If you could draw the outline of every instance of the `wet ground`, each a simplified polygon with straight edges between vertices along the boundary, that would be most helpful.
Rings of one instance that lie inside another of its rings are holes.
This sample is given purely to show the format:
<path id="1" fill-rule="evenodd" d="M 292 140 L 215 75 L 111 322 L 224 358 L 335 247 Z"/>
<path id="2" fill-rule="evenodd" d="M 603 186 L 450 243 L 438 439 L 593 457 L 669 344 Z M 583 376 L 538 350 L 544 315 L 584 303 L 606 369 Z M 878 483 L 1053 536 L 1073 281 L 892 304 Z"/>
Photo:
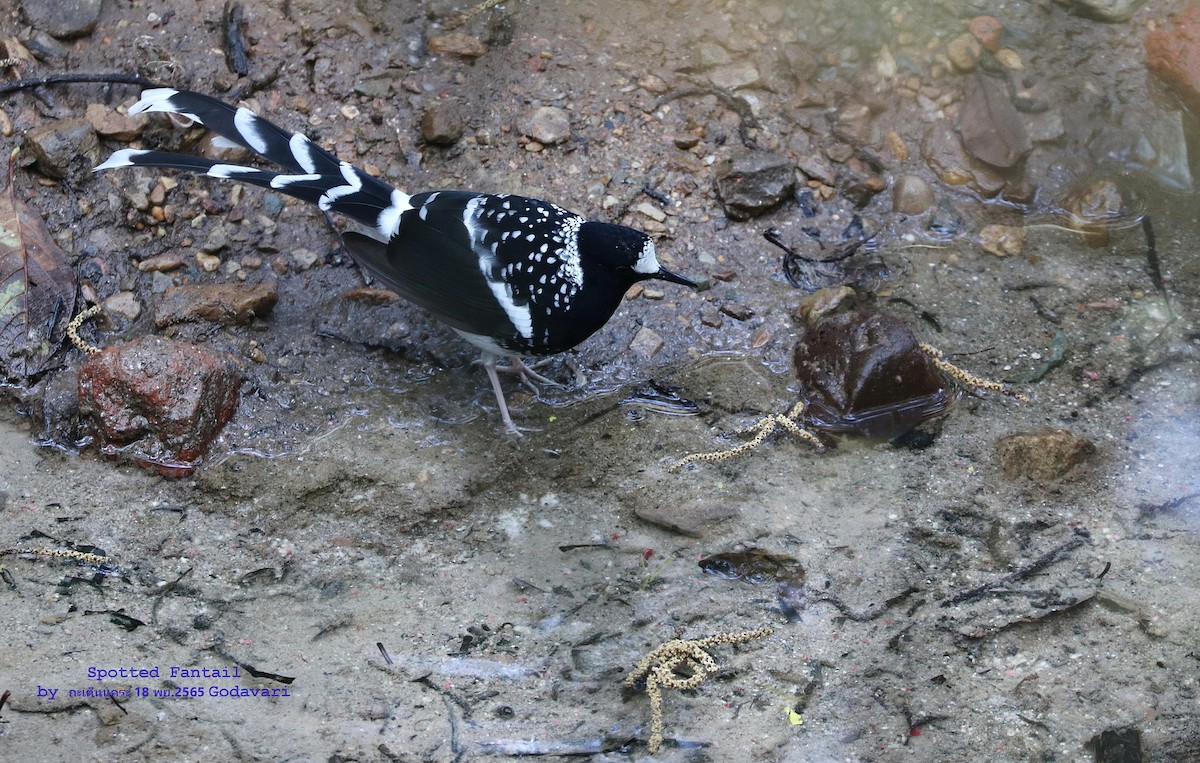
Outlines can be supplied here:
<path id="1" fill-rule="evenodd" d="M 37 554 L 4 557 L 0 737 L 6 759 L 450 761 L 524 755 L 648 760 L 650 700 L 621 682 L 641 657 L 665 641 L 773 627 L 771 637 L 711 649 L 719 669 L 694 691 L 665 690 L 665 760 L 1092 761 L 1117 738 L 1138 737 L 1147 761 L 1200 759 L 1196 672 L 1200 427 L 1198 222 L 1184 154 L 1196 125 L 1144 69 L 1142 39 L 1175 5 L 1155 2 L 1124 23 L 1095 22 L 1058 3 L 860 5 L 829 3 L 507 3 L 484 9 L 456 29 L 485 45 L 479 59 L 439 51 L 462 6 L 364 2 L 349 10 L 310 2 L 245 4 L 249 76 L 229 73 L 220 3 L 105 3 L 95 32 L 56 44 L 6 14 L 0 37 L 18 36 L 45 59 L 19 73 L 126 71 L 238 100 L 410 190 L 458 187 L 529 194 L 656 234 L 666 266 L 707 282 L 706 291 L 635 292 L 601 333 L 542 371 L 567 385 L 535 397 L 506 380 L 522 439 L 507 437 L 471 347 L 412 307 L 346 299 L 363 282 L 318 211 L 233 185 L 178 176 L 160 221 L 135 198 L 159 185 L 158 173 L 90 174 L 85 156 L 58 182 L 21 169 L 15 181 L 100 298 L 127 291 L 143 309 L 136 320 L 112 315 L 84 333 L 102 346 L 154 331 L 151 314 L 165 284 L 275 281 L 281 298 L 270 315 L 245 326 L 176 325 L 166 333 L 244 358 L 249 378 L 240 410 L 195 475 L 174 481 L 82 448 L 68 398 L 83 357 L 73 350 L 31 390 L 12 389 L 0 420 L 0 546 L 102 552 L 104 565 Z M 1010 382 L 1032 399 L 962 395 L 920 449 L 847 438 L 824 453 L 782 432 L 738 459 L 668 471 L 685 454 L 733 447 L 733 431 L 796 402 L 789 358 L 800 330 L 792 314 L 810 287 L 848 282 L 973 373 Z M 955 178 L 931 161 L 930 132 L 956 128 L 973 79 L 949 60 L 951 45 L 983 11 L 1000 16 L 1005 54 L 980 62 L 1019 91 L 1033 149 L 1014 171 Z M 712 188 L 723 160 L 744 151 L 779 153 L 806 170 L 799 192 L 762 218 L 729 220 Z M 10 96 L 1 104 L 16 134 L 104 103 L 129 105 L 137 88 L 76 85 Z M 1062 428 L 1095 446 L 1081 463 L 1053 477 L 1023 477 L 1024 457 L 1002 457 L 1006 436 Z M 1108 178 L 1123 194 L 1111 231 L 1086 239 L 1068 225 L 1065 199 Z M 855 241 L 854 215 L 872 241 L 842 263 L 801 272 L 806 290 L 790 284 L 764 229 L 810 258 Z M 699 559 L 755 549 L 776 560 L 758 584 L 704 573 Z M 568 110 L 572 136 L 561 145 L 530 145 L 521 121 L 542 104 Z M 419 123 L 428 108 L 456 110 L 466 130 L 449 148 L 424 144 Z M 936 203 L 918 214 L 893 212 L 896 178 L 926 180 Z M 978 242 L 989 223 L 1025 229 L 1020 253 L 999 258 Z M 138 271 L 135 260 L 182 252 L 186 266 L 167 275 Z M 179 147 L 180 132 L 157 120 L 140 135 L 145 144 Z M 193 253 L 219 229 L 227 241 L 211 273 Z M 154 671 L 97 681 L 90 669 Z"/>

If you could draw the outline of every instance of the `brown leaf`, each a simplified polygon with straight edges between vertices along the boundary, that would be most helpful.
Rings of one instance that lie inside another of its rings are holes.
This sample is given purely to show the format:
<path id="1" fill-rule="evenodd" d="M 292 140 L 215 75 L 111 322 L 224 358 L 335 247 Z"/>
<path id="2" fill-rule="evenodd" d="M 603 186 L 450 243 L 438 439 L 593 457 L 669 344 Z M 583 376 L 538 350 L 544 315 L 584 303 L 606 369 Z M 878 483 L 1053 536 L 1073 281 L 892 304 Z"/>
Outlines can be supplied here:
<path id="1" fill-rule="evenodd" d="M 982 75 L 977 75 L 970 80 L 961 110 L 960 127 L 963 146 L 975 158 L 999 168 L 1009 168 L 1016 164 L 1033 148 L 1024 123 L 1013 104 L 1003 83 L 995 78 Z"/>
<path id="2" fill-rule="evenodd" d="M 8 188 L 0 194 L 0 373 L 10 382 L 21 383 L 46 370 L 51 357 L 63 342 L 67 325 L 73 316 L 76 290 L 74 273 L 68 264 L 66 255 L 55 243 L 40 216 L 16 197 L 13 183 L 14 161 L 10 156 Z"/>

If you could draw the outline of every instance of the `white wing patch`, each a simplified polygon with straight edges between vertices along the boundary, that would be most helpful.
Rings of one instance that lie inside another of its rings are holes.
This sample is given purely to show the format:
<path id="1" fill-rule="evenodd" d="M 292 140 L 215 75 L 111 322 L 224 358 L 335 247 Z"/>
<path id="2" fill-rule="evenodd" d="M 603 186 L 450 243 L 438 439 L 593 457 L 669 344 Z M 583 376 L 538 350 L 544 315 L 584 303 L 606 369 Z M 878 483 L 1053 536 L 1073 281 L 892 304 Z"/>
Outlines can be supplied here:
<path id="1" fill-rule="evenodd" d="M 471 199 L 466 205 L 463 216 L 463 223 L 470 241 L 472 249 L 479 258 L 479 267 L 485 280 L 496 299 L 520 335 L 527 340 L 532 338 L 533 331 L 531 311 L 528 305 L 518 305 L 514 300 L 511 287 L 503 281 L 493 279 L 491 274 L 496 264 L 495 256 L 491 249 L 483 245 L 483 231 L 476 222 L 479 206 L 483 201 L 479 197 Z"/>

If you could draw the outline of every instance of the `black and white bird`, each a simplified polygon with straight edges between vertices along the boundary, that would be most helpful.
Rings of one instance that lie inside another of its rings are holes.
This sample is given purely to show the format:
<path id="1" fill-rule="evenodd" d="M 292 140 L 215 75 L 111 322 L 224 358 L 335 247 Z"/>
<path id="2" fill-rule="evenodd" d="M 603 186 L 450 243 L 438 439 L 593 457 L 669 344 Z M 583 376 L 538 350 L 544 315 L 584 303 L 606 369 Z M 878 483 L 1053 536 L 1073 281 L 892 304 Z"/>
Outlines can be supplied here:
<path id="1" fill-rule="evenodd" d="M 273 189 L 346 216 L 366 227 L 370 235 L 346 232 L 342 242 L 355 260 L 388 288 L 425 309 L 482 350 L 482 356 L 506 429 L 516 433 L 497 374 L 497 357 L 509 357 L 512 371 L 543 381 L 521 361 L 521 356 L 545 356 L 569 350 L 599 330 L 612 316 L 630 286 L 646 279 L 660 279 L 695 288 L 694 282 L 660 267 L 652 240 L 641 232 L 620 225 L 588 221 L 549 202 L 525 197 L 454 190 L 407 194 L 339 159 L 302 134 L 288 132 L 249 111 L 197 93 L 166 88 L 146 89 L 129 113 L 166 112 L 203 125 L 220 137 L 217 145 L 247 148 L 283 169 L 279 172 L 164 151 L 125 149 L 117 151 L 95 170 L 134 166 L 173 168 Z"/>

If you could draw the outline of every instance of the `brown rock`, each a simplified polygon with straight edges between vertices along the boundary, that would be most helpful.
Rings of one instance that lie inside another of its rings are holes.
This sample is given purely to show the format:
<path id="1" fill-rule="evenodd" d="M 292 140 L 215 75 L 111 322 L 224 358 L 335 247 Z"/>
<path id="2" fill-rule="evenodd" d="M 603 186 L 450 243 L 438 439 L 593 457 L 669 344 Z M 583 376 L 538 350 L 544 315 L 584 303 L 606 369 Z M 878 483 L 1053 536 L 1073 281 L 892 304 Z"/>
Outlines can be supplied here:
<path id="1" fill-rule="evenodd" d="M 454 144 L 463 136 L 465 124 L 460 112 L 453 104 L 441 101 L 428 104 L 423 113 L 420 126 L 423 139 L 427 144 L 449 146 Z"/>
<path id="2" fill-rule="evenodd" d="M 857 297 L 855 290 L 849 286 L 842 286 L 822 288 L 803 298 L 798 305 L 794 313 L 795 318 L 806 325 L 814 326 L 824 317 L 844 307 L 850 306 Z"/>
<path id="3" fill-rule="evenodd" d="M 1145 39 L 1147 67 L 1164 82 L 1193 111 L 1200 110 L 1200 3 L 1196 3 L 1172 16 L 1156 30 L 1148 34 Z"/>
<path id="4" fill-rule="evenodd" d="M 1107 246 L 1112 229 L 1131 216 L 1121 189 L 1113 180 L 1106 178 L 1096 178 L 1072 189 L 1064 198 L 1060 205 L 1066 214 L 1069 227 L 1084 233 L 1084 242 L 1093 247 Z"/>
<path id="5" fill-rule="evenodd" d="M 665 341 L 658 333 L 647 327 L 643 326 L 636 333 L 630 343 L 629 348 L 631 351 L 643 358 L 649 358 L 661 351 L 665 345 Z"/>
<path id="6" fill-rule="evenodd" d="M 1061 478 L 1073 469 L 1087 462 L 1096 452 L 1096 446 L 1090 441 L 1063 429 L 1048 429 L 1033 433 L 1022 433 L 1003 438 L 997 442 L 996 449 L 1002 468 L 1007 476 L 1014 479 L 1023 476 L 1036 481 L 1047 481 Z"/>
<path id="7" fill-rule="evenodd" d="M 429 39 L 429 48 L 435 53 L 441 55 L 453 55 L 469 59 L 473 59 L 483 56 L 487 51 L 485 45 L 477 39 L 461 32 L 454 31 L 446 34 L 434 36 Z"/>
<path id="8" fill-rule="evenodd" d="M 565 109 L 548 106 L 543 106 L 535 109 L 527 115 L 520 125 L 522 133 L 542 145 L 553 145 L 567 140 L 571 136 L 570 115 Z"/>
<path id="9" fill-rule="evenodd" d="M 148 119 L 143 115 L 132 117 L 121 113 L 103 104 L 97 103 L 88 104 L 85 115 L 87 120 L 99 135 L 123 142 L 131 141 L 140 135 Z"/>
<path id="10" fill-rule="evenodd" d="M 953 66 L 960 71 L 970 71 L 974 69 L 982 53 L 982 48 L 979 41 L 969 34 L 963 34 L 953 40 L 947 45 L 946 54 Z"/>
<path id="11" fill-rule="evenodd" d="M 897 179 L 893 187 L 892 198 L 894 211 L 906 215 L 918 215 L 928 210 L 933 204 L 935 200 L 934 191 L 926 181 L 918 176 L 912 175 L 904 175 Z"/>
<path id="12" fill-rule="evenodd" d="M 155 325 L 160 328 L 179 323 L 205 321 L 221 324 L 243 323 L 268 314 L 277 302 L 278 293 L 274 282 L 265 282 L 251 285 L 239 284 L 188 285 L 170 288 L 165 291 L 154 315 Z"/>
<path id="13" fill-rule="evenodd" d="M 172 252 L 159 255 L 152 256 L 137 262 L 137 269 L 142 272 L 169 272 L 180 268 L 184 266 L 186 262 L 184 255 L 177 252 Z"/>
<path id="14" fill-rule="evenodd" d="M 978 242 L 985 251 L 996 256 L 1003 257 L 1019 255 L 1022 251 L 1026 233 L 1025 229 L 1021 227 L 992 224 L 983 226 L 978 235 Z"/>
<path id="15" fill-rule="evenodd" d="M 1001 37 L 1003 30 L 1002 22 L 991 16 L 977 16 L 968 23 L 968 29 L 971 35 L 987 50 L 994 53 L 1000 49 Z"/>
<path id="16" fill-rule="evenodd" d="M 987 198 L 995 197 L 1004 187 L 1005 182 L 1003 178 L 993 171 L 972 164 L 963 147 L 958 135 L 946 123 L 938 123 L 931 126 L 922 139 L 921 148 L 923 156 L 942 182 L 948 185 L 965 185 L 971 187 Z"/>
<path id="17" fill-rule="evenodd" d="M 111 346 L 87 361 L 79 373 L 80 416 L 89 423 L 103 452 L 111 456 L 127 450 L 140 465 L 154 467 L 167 476 L 185 476 L 191 473 L 219 432 L 237 410 L 243 373 L 235 360 L 218 352 L 156 336 L 146 336 L 128 343 Z"/>

